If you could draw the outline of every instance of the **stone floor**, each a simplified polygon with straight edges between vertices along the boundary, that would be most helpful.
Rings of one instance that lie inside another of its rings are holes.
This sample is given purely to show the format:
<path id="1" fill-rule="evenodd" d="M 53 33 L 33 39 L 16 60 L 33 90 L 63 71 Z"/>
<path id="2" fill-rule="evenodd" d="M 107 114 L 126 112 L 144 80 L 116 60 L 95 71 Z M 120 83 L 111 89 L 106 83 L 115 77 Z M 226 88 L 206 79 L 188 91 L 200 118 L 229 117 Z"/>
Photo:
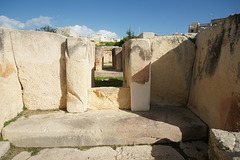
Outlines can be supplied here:
<path id="1" fill-rule="evenodd" d="M 51 113 L 34 115 L 20 118 L 16 121 L 11 123 L 2 130 L 2 135 L 4 139 L 7 139 L 17 147 L 58 147 L 93 146 L 118 145 L 126 145 L 149 144 L 175 142 L 194 140 L 199 140 L 207 137 L 207 126 L 202 121 L 186 108 L 172 107 L 159 107 L 147 112 L 133 112 L 122 110 L 103 110 L 91 111 L 83 113 L 67 113 L 62 111 Z"/>
<path id="2" fill-rule="evenodd" d="M 193 141 L 195 142 L 179 143 L 172 144 L 166 145 L 147 145 L 129 146 L 111 147 L 107 146 L 99 147 L 94 147 L 86 149 L 81 148 L 20 148 L 10 149 L 0 160 L 7 160 L 11 159 L 16 160 L 44 160 L 42 159 L 49 160 L 76 160 L 74 159 L 84 160 L 88 159 L 93 160 L 134 160 L 182 160 L 186 159 L 193 160 L 195 159 L 200 160 L 207 160 L 207 151 L 208 147 L 206 143 L 201 141 Z"/>
<path id="3" fill-rule="evenodd" d="M 172 107 L 157 107 L 148 112 L 131 112 L 127 110 L 93 110 L 83 113 L 67 113 L 63 111 L 32 112 L 22 113 L 23 116 L 11 123 L 2 130 L 3 139 L 8 139 L 12 144 L 10 149 L 0 160 L 15 159 L 28 159 L 32 160 L 39 159 L 65 159 L 142 159 L 207 159 L 207 144 L 202 140 L 206 140 L 207 134 L 207 127 L 202 121 L 186 108 Z"/>

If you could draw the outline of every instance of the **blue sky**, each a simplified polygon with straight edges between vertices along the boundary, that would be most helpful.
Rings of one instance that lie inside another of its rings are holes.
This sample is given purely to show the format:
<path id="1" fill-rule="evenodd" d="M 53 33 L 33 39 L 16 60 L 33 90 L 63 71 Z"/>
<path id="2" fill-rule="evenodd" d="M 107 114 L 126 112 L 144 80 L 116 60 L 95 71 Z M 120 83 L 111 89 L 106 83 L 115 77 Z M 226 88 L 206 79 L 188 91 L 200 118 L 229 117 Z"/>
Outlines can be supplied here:
<path id="1" fill-rule="evenodd" d="M 62 27 L 71 26 L 77 30 L 80 34 L 87 36 L 99 33 L 105 34 L 110 37 L 122 37 L 126 36 L 126 31 L 130 26 L 136 36 L 139 32 L 153 32 L 159 35 L 165 35 L 174 34 L 175 32 L 182 33 L 186 33 L 188 30 L 188 25 L 194 22 L 207 23 L 211 21 L 211 13 L 213 19 L 226 17 L 232 14 L 240 13 L 240 0 L 203 0 L 199 1 L 187 0 L 109 0 L 63 0 L 11 0 L 1 0 L 0 13 L 0 26 L 16 29 L 34 29 L 46 25 L 50 25 L 54 27 Z"/>

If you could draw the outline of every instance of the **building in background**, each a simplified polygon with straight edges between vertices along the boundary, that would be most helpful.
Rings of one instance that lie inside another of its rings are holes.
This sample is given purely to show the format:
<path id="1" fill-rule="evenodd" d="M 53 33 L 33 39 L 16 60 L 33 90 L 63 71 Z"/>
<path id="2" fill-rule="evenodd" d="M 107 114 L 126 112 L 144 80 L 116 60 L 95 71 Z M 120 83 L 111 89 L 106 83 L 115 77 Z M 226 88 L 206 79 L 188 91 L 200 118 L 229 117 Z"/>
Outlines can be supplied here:
<path id="1" fill-rule="evenodd" d="M 225 20 L 227 18 L 223 18 L 219 19 L 215 19 L 211 20 L 211 23 L 206 23 L 202 24 L 198 23 L 193 23 L 190 25 L 189 26 L 188 33 L 198 33 L 202 31 L 211 27 L 212 27 L 222 24 Z"/>

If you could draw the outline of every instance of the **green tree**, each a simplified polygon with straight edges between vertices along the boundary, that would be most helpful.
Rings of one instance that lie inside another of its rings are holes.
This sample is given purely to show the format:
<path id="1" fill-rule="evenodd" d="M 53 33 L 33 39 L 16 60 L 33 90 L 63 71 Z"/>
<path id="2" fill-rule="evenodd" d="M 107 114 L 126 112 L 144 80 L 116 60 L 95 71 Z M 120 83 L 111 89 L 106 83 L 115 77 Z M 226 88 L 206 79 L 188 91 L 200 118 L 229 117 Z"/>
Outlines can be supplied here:
<path id="1" fill-rule="evenodd" d="M 40 31 L 51 32 L 56 33 L 56 28 L 52 28 L 52 27 L 48 25 L 46 26 L 39 28 L 41 29 L 36 29 L 36 31 Z"/>
<path id="2" fill-rule="evenodd" d="M 132 32 L 131 28 L 130 28 L 126 31 L 127 37 L 124 37 L 121 41 L 116 44 L 116 45 L 121 47 L 125 42 L 131 39 L 133 39 L 137 37 L 135 36 L 133 30 Z"/>

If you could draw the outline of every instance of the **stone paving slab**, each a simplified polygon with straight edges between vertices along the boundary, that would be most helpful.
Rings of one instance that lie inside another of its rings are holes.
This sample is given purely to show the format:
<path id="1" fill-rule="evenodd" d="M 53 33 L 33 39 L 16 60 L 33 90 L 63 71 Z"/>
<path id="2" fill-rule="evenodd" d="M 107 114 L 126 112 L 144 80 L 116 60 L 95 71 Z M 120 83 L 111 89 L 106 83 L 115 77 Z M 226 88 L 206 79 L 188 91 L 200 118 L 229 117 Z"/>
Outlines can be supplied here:
<path id="1" fill-rule="evenodd" d="M 131 112 L 119 110 L 104 110 L 93 112 L 88 112 L 75 114 L 62 112 L 38 115 L 34 115 L 27 118 L 23 117 L 12 123 L 3 129 L 2 133 L 4 139 L 7 139 L 18 147 L 64 147 L 87 146 L 118 145 L 154 144 L 155 143 L 166 143 L 170 141 L 175 142 L 190 140 L 196 140 L 201 139 L 207 136 L 207 126 L 186 108 L 172 107 L 159 107 L 147 112 Z"/>
<path id="2" fill-rule="evenodd" d="M 0 141 L 0 158 L 8 151 L 10 147 L 10 143 L 7 141 Z"/>
<path id="3" fill-rule="evenodd" d="M 100 71 L 95 71 L 95 77 L 123 77 L 123 72 L 119 71 L 109 70 L 102 70 Z"/>
<path id="4" fill-rule="evenodd" d="M 152 160 L 156 159 L 167 160 L 184 160 L 184 158 L 173 148 L 169 146 L 157 145 L 150 146 L 148 145 L 144 145 L 140 146 L 130 146 L 118 147 L 114 150 L 113 148 L 109 147 L 95 147 L 87 150 L 83 150 L 83 151 L 76 148 L 57 148 L 47 149 L 41 150 L 38 154 L 34 156 L 30 156 L 30 153 L 26 153 L 26 151 L 24 151 L 13 158 L 13 160 L 41 160 L 45 159 L 50 160 L 74 160 L 72 159 L 84 160 L 88 159 L 89 160 L 131 160 Z"/>

